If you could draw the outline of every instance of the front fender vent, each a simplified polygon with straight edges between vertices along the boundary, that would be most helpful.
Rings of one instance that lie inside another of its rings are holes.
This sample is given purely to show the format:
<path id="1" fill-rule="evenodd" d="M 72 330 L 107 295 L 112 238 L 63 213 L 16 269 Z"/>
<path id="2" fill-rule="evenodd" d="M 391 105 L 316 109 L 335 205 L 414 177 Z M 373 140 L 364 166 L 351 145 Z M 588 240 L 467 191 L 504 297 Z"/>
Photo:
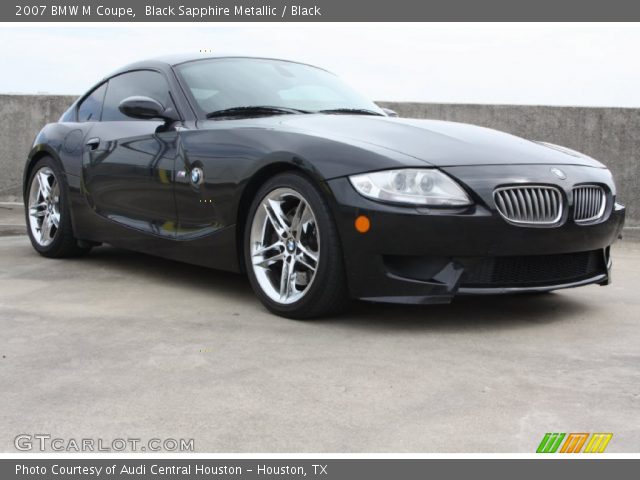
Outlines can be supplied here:
<path id="1" fill-rule="evenodd" d="M 601 186 L 595 185 L 584 185 L 573 188 L 573 217 L 575 222 L 581 224 L 597 222 L 603 216 L 606 205 L 606 195 L 604 190 Z"/>
<path id="2" fill-rule="evenodd" d="M 499 214 L 509 222 L 514 224 L 539 226 L 556 224 L 561 220 L 563 213 L 563 197 L 558 188 L 547 186 L 526 185 L 528 186 L 514 186 L 498 188 L 494 192 L 494 200 Z"/>

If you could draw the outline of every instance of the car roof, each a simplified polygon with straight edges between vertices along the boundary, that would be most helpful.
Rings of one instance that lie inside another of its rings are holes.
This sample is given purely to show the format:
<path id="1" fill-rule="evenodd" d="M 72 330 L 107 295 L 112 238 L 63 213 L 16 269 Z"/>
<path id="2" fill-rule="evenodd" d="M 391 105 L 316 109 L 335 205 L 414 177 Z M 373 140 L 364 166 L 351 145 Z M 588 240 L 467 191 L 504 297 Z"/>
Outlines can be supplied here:
<path id="1" fill-rule="evenodd" d="M 209 59 L 232 58 L 245 58 L 250 59 L 273 60 L 295 63 L 312 66 L 316 68 L 320 68 L 313 65 L 306 64 L 301 62 L 278 58 L 263 57 L 247 55 L 221 54 L 199 54 L 185 53 L 183 54 L 177 54 L 165 55 L 153 58 L 132 63 L 124 66 L 112 72 L 104 78 L 106 79 L 124 72 L 132 70 L 150 68 L 155 69 L 166 70 L 174 66 L 189 62 Z"/>
<path id="2" fill-rule="evenodd" d="M 254 56 L 249 55 L 200 53 L 199 54 L 187 53 L 175 54 L 161 56 L 128 64 L 115 70 L 103 77 L 75 101 L 72 107 L 81 101 L 99 86 L 113 77 L 126 72 L 134 70 L 151 69 L 167 72 L 175 66 L 189 62 L 202 60 L 224 58 L 245 58 L 250 59 L 273 60 L 301 64 L 328 71 L 322 68 L 302 62 L 278 58 Z"/>

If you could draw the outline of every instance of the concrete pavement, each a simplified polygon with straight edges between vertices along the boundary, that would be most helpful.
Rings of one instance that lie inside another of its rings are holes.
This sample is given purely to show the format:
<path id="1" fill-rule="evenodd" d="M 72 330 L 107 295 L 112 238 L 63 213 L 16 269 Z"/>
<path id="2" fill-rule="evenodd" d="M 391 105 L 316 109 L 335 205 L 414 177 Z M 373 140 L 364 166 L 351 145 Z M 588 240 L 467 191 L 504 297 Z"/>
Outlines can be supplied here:
<path id="1" fill-rule="evenodd" d="M 414 307 L 356 304 L 341 317 L 311 322 L 290 321 L 271 315 L 261 306 L 243 277 L 186 265 L 107 247 L 99 248 L 83 259 L 49 260 L 34 253 L 25 235 L 0 237 L 0 451 L 13 452 L 15 435 L 47 433 L 59 438 L 193 438 L 196 452 L 534 452 L 545 432 L 614 432 L 607 452 L 638 452 L 640 448 L 640 295 L 640 243 L 622 242 L 614 248 L 615 278 L 610 287 L 592 286 L 550 294 L 489 298 L 462 298 L 449 305 Z"/>

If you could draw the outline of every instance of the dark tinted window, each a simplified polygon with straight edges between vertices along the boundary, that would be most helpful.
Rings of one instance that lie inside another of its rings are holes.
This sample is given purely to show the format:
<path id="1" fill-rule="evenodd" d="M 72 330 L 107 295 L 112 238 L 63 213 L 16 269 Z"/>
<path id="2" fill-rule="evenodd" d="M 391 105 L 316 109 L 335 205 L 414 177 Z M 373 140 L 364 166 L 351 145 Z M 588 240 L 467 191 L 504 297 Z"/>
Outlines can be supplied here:
<path id="1" fill-rule="evenodd" d="M 102 108 L 103 101 L 106 89 L 106 84 L 103 84 L 92 92 L 90 95 L 83 100 L 78 109 L 78 122 L 99 121 L 100 119 L 100 115 Z"/>
<path id="2" fill-rule="evenodd" d="M 132 121 L 136 119 L 126 116 L 119 111 L 118 107 L 121 101 L 130 96 L 144 96 L 152 98 L 158 101 L 166 108 L 172 105 L 169 94 L 169 87 L 163 75 L 159 73 L 151 71 L 136 71 L 117 76 L 109 80 L 102 115 L 102 121 Z"/>

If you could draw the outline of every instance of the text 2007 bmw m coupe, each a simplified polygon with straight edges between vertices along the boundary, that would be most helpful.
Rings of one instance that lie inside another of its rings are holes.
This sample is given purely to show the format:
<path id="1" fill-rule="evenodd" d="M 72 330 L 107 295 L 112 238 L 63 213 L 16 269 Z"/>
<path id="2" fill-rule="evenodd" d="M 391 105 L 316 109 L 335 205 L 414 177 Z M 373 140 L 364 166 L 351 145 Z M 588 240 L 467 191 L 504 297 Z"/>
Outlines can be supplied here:
<path id="1" fill-rule="evenodd" d="M 449 302 L 455 295 L 541 291 L 609 282 L 611 263 L 609 248 L 619 235 L 624 221 L 625 207 L 617 202 L 612 174 L 600 162 L 569 149 L 471 125 L 439 121 L 395 118 L 343 84 L 331 73 L 309 65 L 274 59 L 235 57 L 174 57 L 133 63 L 99 82 L 69 108 L 57 123 L 46 125 L 38 135 L 25 165 L 24 192 L 28 230 L 34 248 L 44 256 L 57 257 L 82 254 L 100 242 L 228 271 L 246 272 L 258 297 L 272 312 L 292 318 L 309 318 L 337 312 L 350 297 L 375 301 L 427 304 Z"/>

